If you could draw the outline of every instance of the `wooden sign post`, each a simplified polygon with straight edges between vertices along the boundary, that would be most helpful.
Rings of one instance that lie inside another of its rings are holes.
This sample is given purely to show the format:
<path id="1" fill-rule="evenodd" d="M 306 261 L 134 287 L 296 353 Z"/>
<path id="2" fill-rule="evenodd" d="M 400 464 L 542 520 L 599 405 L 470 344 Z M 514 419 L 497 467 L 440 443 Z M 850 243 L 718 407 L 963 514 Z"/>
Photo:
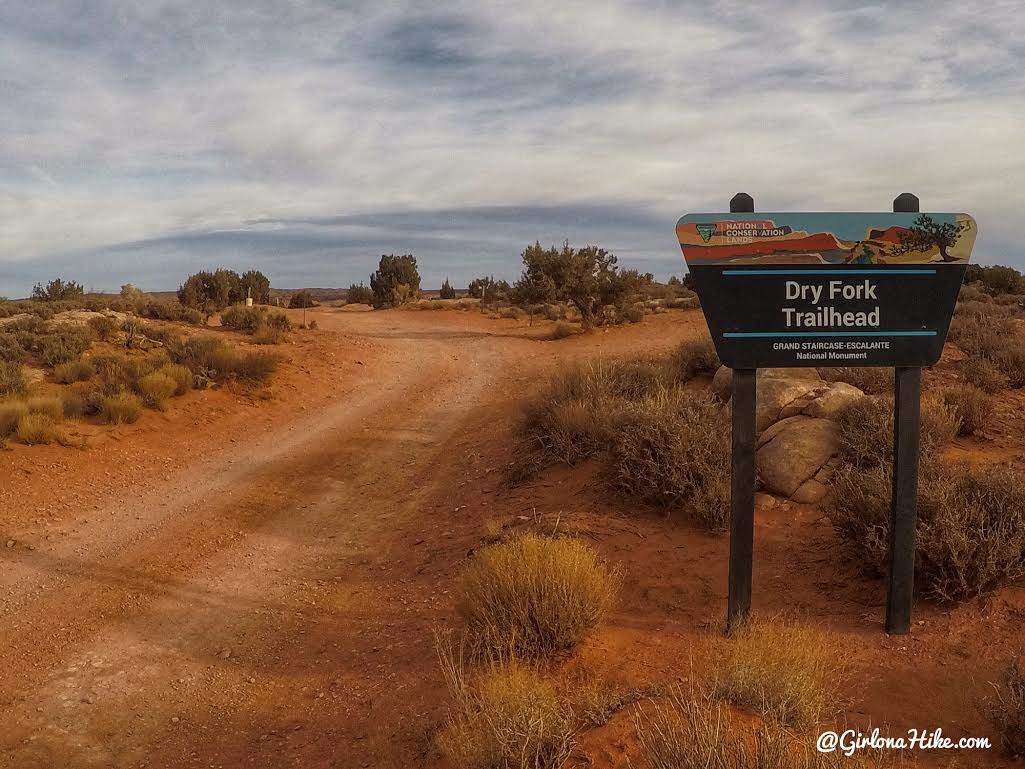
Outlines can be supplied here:
<path id="1" fill-rule="evenodd" d="M 733 370 L 731 512 L 727 629 L 746 619 L 751 613 L 755 471 L 757 368 L 865 366 L 895 367 L 894 457 L 886 630 L 893 635 L 910 631 L 915 553 L 921 368 L 938 362 L 977 232 L 973 217 L 959 213 L 919 214 L 918 198 L 906 192 L 893 201 L 893 213 L 771 213 L 755 215 L 752 196 L 740 192 L 731 200 L 729 214 L 688 214 L 677 223 L 677 236 L 720 359 Z"/>

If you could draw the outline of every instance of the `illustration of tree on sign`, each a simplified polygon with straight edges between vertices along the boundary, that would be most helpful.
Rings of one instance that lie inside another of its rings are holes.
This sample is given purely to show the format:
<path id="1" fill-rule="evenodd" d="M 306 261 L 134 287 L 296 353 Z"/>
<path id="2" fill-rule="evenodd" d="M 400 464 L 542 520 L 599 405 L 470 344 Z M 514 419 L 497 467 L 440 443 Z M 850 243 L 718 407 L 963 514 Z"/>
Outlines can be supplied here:
<path id="1" fill-rule="evenodd" d="M 921 214 L 915 220 L 912 226 L 907 230 L 900 233 L 900 241 L 894 251 L 894 255 L 902 255 L 917 252 L 928 252 L 934 247 L 938 248 L 944 262 L 956 261 L 956 258 L 949 255 L 948 250 L 954 246 L 962 233 L 967 227 L 967 223 L 936 223 L 928 214 Z"/>

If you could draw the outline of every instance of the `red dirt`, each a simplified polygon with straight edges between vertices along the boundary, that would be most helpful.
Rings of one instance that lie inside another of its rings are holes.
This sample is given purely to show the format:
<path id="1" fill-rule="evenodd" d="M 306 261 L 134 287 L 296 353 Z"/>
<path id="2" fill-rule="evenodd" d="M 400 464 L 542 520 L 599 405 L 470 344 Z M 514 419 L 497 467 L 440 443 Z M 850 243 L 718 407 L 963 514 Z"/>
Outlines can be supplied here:
<path id="1" fill-rule="evenodd" d="M 194 393 L 130 427 L 86 429 L 87 450 L 19 446 L 0 454 L 0 546 L 0 606 L 0 767 L 433 767 L 441 763 L 430 742 L 449 702 L 432 652 L 434 630 L 457 625 L 451 590 L 463 560 L 491 529 L 537 526 L 576 530 L 625 568 L 626 584 L 619 610 L 567 665 L 603 676 L 624 687 L 672 683 L 690 674 L 692 650 L 720 633 L 725 604 L 727 539 L 702 533 L 686 521 L 635 509 L 604 491 L 595 465 L 550 471 L 524 487 L 506 488 L 502 471 L 514 455 L 516 422 L 524 401 L 553 367 L 569 357 L 660 352 L 704 330 L 698 311 L 649 316 L 640 325 L 547 342 L 548 327 L 454 311 L 358 313 L 314 310 L 320 331 L 296 333 L 268 401 L 221 389 Z M 844 559 L 828 521 L 813 507 L 783 504 L 757 513 L 754 596 L 757 615 L 784 612 L 836 632 L 851 669 L 844 688 L 851 725 L 879 725 L 894 736 L 911 727 L 942 727 L 947 736 L 993 736 L 978 706 L 998 668 L 1021 645 L 1025 590 L 1018 586 L 955 609 L 919 602 L 912 636 L 891 639 L 882 632 L 884 590 Z M 639 762 L 627 711 L 581 737 L 575 762 L 581 766 L 620 767 Z M 1020 394 L 1003 399 L 992 432 L 954 447 L 963 457 L 1019 458 L 1023 443 Z M 959 756 L 967 765 L 1002 766 L 995 750 Z M 912 755 L 924 766 L 946 765 L 954 755 Z M 941 366 L 926 381 L 949 377 Z"/>

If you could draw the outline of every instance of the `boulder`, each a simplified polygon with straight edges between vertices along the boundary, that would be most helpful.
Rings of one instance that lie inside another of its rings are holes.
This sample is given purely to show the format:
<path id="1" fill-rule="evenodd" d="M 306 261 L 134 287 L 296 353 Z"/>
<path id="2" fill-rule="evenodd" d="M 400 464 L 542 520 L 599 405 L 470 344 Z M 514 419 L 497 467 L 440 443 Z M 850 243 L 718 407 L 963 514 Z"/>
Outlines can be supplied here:
<path id="1" fill-rule="evenodd" d="M 798 415 L 787 419 L 774 426 L 768 438 L 761 440 L 756 456 L 757 474 L 766 490 L 792 498 L 810 480 L 814 480 L 816 475 L 838 453 L 838 428 L 830 420 Z M 825 485 L 818 480 L 803 490 L 799 501 L 818 501 L 825 492 Z"/>
<path id="2" fill-rule="evenodd" d="M 757 385 L 756 430 L 761 432 L 782 418 L 794 415 L 808 405 L 816 392 L 825 385 L 821 380 L 804 378 L 794 379 L 790 378 L 762 377 Z M 784 409 L 800 399 L 804 399 L 800 408 L 796 412 L 784 413 Z"/>
<path id="3" fill-rule="evenodd" d="M 863 391 L 847 383 L 841 382 L 835 382 L 808 404 L 803 413 L 815 418 L 834 418 L 838 412 L 850 403 L 864 396 Z"/>
<path id="4" fill-rule="evenodd" d="M 813 380 L 824 386 L 826 384 L 821 381 L 815 368 L 781 368 L 777 369 L 759 369 L 757 373 L 757 379 L 759 383 L 765 379 L 802 379 Z M 732 388 L 733 370 L 725 366 L 720 366 L 713 377 L 712 388 L 713 394 L 723 402 L 728 401 L 732 395 Z"/>
<path id="5" fill-rule="evenodd" d="M 725 366 L 720 366 L 714 374 L 711 387 L 714 396 L 723 402 L 728 402 L 732 395 L 732 388 L 733 370 Z"/>

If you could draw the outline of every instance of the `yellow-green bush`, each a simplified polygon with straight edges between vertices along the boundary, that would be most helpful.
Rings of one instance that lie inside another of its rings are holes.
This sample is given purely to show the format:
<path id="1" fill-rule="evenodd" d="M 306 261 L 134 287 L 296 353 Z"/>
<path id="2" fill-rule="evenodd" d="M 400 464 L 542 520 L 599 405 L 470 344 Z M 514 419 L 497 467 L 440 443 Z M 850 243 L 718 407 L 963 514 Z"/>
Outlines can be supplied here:
<path id="1" fill-rule="evenodd" d="M 131 393 L 124 392 L 103 398 L 100 408 L 100 416 L 106 422 L 112 424 L 120 424 L 133 423 L 138 420 L 143 408 L 143 404 L 140 398 Z"/>
<path id="2" fill-rule="evenodd" d="M 992 398 L 979 388 L 968 384 L 963 384 L 945 388 L 941 394 L 942 400 L 958 419 L 960 423 L 959 435 L 972 435 L 983 429 L 992 413 L 993 407 Z"/>
<path id="3" fill-rule="evenodd" d="M 507 542 L 488 546 L 476 552 L 463 573 L 458 588 L 457 607 L 477 648 L 484 652 L 502 653 L 508 651 L 519 655 L 536 656 L 550 654 L 571 648 L 581 641 L 613 607 L 622 583 L 618 570 L 610 566 L 588 545 L 578 540 L 566 538 L 551 538 L 528 534 Z"/>
<path id="4" fill-rule="evenodd" d="M 20 395 L 27 392 L 29 384 L 23 368 L 20 364 L 16 362 L 0 361 L 0 396 L 11 395 Z"/>
<path id="5" fill-rule="evenodd" d="M 162 409 L 164 402 L 175 394 L 177 386 L 175 380 L 158 370 L 141 378 L 138 383 L 138 389 L 146 405 L 153 408 Z"/>
<path id="6" fill-rule="evenodd" d="M 18 440 L 29 445 L 47 444 L 61 441 L 62 437 L 57 420 L 47 413 L 34 413 L 30 412 L 19 420 L 15 434 Z"/>
<path id="7" fill-rule="evenodd" d="M 62 399 L 57 396 L 37 396 L 29 399 L 26 404 L 30 413 L 37 414 L 43 414 L 55 421 L 59 421 L 63 418 L 64 412 L 64 407 Z"/>
<path id="8" fill-rule="evenodd" d="M 55 381 L 61 384 L 70 384 L 89 380 L 95 375 L 96 371 L 92 363 L 85 359 L 80 359 L 60 364 L 54 367 L 54 377 Z"/>
<path id="9" fill-rule="evenodd" d="M 178 364 L 167 364 L 158 369 L 159 373 L 171 379 L 175 384 L 174 396 L 179 396 L 183 395 L 192 389 L 194 381 L 194 375 L 188 367 Z"/>
<path id="10" fill-rule="evenodd" d="M 10 401 L 6 402 L 0 402 L 0 438 L 5 438 L 11 436 L 17 429 L 19 421 L 29 413 L 27 405 L 21 401 Z"/>

